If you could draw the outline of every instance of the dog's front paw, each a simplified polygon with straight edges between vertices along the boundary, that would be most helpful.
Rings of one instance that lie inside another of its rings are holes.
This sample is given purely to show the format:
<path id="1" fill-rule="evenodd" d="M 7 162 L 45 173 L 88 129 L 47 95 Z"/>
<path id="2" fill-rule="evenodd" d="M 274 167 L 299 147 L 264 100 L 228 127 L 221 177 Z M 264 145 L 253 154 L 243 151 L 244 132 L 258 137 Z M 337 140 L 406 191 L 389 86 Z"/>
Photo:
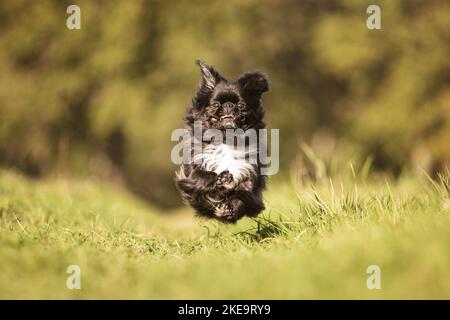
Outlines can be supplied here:
<path id="1" fill-rule="evenodd" d="M 232 174 L 227 170 L 225 170 L 218 175 L 216 183 L 217 186 L 220 187 L 227 189 L 231 189 L 235 187 L 236 185 Z"/>
<path id="2" fill-rule="evenodd" d="M 242 201 L 238 199 L 233 199 L 231 200 L 222 202 L 215 207 L 216 208 L 215 213 L 216 218 L 221 221 L 227 223 L 233 223 L 240 219 L 242 216 L 241 211 L 240 209 L 242 205 Z"/>
<path id="3" fill-rule="evenodd" d="M 216 206 L 215 217 L 219 220 L 226 223 L 232 223 L 236 221 L 237 220 L 235 217 L 234 213 L 233 206 L 229 203 L 224 202 Z"/>

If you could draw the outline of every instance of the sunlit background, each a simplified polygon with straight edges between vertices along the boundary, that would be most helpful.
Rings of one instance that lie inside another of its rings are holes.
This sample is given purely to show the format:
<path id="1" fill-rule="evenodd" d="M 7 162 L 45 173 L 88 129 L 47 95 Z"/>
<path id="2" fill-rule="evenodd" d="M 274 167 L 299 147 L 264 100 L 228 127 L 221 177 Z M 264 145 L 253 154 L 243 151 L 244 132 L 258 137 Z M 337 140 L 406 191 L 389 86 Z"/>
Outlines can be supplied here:
<path id="1" fill-rule="evenodd" d="M 18 1 L 0 1 L 0 167 L 22 172 L 32 177 L 86 177 L 104 180 L 124 187 L 161 208 L 181 206 L 173 182 L 174 165 L 170 159 L 172 130 L 183 126 L 182 117 L 199 82 L 199 71 L 193 61 L 201 59 L 214 66 L 227 78 L 234 79 L 243 71 L 260 70 L 269 74 L 273 88 L 264 97 L 268 128 L 280 128 L 280 178 L 294 173 L 301 179 L 314 179 L 315 172 L 309 168 L 303 153 L 308 150 L 324 161 L 327 170 L 332 170 L 341 163 L 371 163 L 371 171 L 395 176 L 421 169 L 432 175 L 450 164 L 450 5 L 448 1 L 426 0 L 372 1 L 382 7 L 382 30 L 367 30 L 365 1 L 318 0 L 294 1 L 183 1 L 75 1 L 81 8 L 81 30 L 67 30 L 66 25 L 68 1 Z"/>

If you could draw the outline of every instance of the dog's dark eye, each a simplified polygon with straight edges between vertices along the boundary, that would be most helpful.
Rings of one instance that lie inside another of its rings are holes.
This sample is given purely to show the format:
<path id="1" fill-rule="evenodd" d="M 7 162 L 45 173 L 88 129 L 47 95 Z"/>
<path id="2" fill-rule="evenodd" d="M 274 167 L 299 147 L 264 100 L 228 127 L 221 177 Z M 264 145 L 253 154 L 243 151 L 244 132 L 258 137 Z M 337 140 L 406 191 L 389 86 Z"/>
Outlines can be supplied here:
<path id="1" fill-rule="evenodd" d="M 245 107 L 245 103 L 241 102 L 238 103 L 238 108 L 240 109 L 244 109 Z"/>
<path id="2" fill-rule="evenodd" d="M 215 108 L 219 108 L 220 107 L 220 103 L 219 102 L 215 102 L 210 105 Z"/>

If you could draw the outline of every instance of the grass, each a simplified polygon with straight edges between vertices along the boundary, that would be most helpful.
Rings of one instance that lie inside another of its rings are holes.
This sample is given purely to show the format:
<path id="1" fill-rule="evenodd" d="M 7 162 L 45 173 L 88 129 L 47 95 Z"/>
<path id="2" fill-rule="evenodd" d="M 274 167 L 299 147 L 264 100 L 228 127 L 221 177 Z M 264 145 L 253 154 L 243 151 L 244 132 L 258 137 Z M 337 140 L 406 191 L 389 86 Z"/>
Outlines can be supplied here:
<path id="1" fill-rule="evenodd" d="M 266 195 L 267 211 L 257 219 L 244 219 L 232 227 L 195 219 L 187 208 L 165 215 L 120 189 L 92 181 L 53 180 L 33 181 L 13 172 L 0 171 L 0 298 L 78 299 L 82 298 L 209 299 L 264 299 L 359 298 L 366 299 L 427 298 L 450 299 L 450 195 L 448 174 L 437 182 L 422 177 L 404 178 L 394 181 L 382 178 L 351 175 L 345 178 L 324 178 L 312 184 L 272 181 Z M 70 264 L 81 267 L 81 290 L 66 289 L 67 268 Z M 368 265 L 378 265 L 381 270 L 381 290 L 369 290 L 366 285 Z"/>

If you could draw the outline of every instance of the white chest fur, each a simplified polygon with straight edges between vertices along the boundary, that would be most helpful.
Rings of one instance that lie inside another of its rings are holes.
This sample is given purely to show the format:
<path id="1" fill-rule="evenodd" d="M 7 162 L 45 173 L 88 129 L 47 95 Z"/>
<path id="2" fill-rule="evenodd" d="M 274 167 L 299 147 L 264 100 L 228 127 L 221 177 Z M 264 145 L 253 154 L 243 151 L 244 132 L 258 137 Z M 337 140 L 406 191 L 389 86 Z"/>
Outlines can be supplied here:
<path id="1" fill-rule="evenodd" d="M 218 174 L 227 170 L 232 174 L 235 181 L 240 180 L 254 172 L 255 168 L 253 165 L 257 163 L 256 154 L 256 150 L 241 151 L 234 147 L 226 144 L 210 144 L 204 148 L 202 153 L 196 157 L 194 157 L 194 160 L 201 159 L 203 168 L 208 171 L 212 171 Z"/>

